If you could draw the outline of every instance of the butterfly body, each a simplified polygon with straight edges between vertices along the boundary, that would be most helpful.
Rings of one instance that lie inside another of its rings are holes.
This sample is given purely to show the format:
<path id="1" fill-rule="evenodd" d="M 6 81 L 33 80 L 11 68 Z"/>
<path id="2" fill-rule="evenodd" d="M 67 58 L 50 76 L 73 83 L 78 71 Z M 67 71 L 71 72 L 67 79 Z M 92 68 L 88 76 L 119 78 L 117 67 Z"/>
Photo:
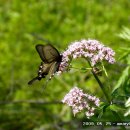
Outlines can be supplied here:
<path id="1" fill-rule="evenodd" d="M 27 83 L 30 85 L 36 80 L 42 80 L 40 79 L 47 77 L 45 76 L 49 75 L 49 79 L 51 79 L 51 78 L 54 74 L 57 70 L 58 72 L 58 70 L 62 57 L 56 48 L 55 48 L 50 44 L 44 45 L 38 44 L 40 45 L 36 45 L 36 49 L 39 55 L 43 62 L 42 61 L 39 67 L 38 74 L 38 76 L 37 76 Z"/>

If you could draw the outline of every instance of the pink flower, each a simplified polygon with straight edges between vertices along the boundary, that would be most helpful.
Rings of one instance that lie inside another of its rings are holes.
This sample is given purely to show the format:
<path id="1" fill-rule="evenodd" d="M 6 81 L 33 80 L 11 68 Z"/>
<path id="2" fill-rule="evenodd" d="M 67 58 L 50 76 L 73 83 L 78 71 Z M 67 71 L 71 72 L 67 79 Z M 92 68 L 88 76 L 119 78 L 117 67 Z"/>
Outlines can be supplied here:
<path id="1" fill-rule="evenodd" d="M 72 107 L 73 112 L 74 116 L 78 113 L 82 111 L 83 110 L 85 110 L 85 115 L 86 113 L 87 118 L 89 118 L 94 115 L 94 113 L 95 107 L 99 106 L 100 101 L 99 98 L 96 97 L 88 94 L 83 93 L 83 90 L 82 90 L 77 87 L 75 87 L 71 89 L 69 93 L 65 95 L 64 100 L 63 98 L 62 102 L 67 104 L 67 105 Z"/>
<path id="2" fill-rule="evenodd" d="M 103 44 L 96 40 L 89 40 L 91 39 L 87 40 L 83 39 L 84 40 L 74 42 L 69 45 L 67 49 L 67 50 L 62 53 L 62 61 L 59 67 L 59 69 L 58 73 L 61 73 L 67 70 L 68 70 L 69 67 L 72 60 L 72 59 L 81 58 L 79 57 L 85 58 L 90 61 L 91 65 L 94 66 L 98 63 L 103 61 L 104 60 L 111 64 L 113 64 L 115 61 L 114 57 L 115 53 L 111 48 L 107 47 L 106 48 Z"/>

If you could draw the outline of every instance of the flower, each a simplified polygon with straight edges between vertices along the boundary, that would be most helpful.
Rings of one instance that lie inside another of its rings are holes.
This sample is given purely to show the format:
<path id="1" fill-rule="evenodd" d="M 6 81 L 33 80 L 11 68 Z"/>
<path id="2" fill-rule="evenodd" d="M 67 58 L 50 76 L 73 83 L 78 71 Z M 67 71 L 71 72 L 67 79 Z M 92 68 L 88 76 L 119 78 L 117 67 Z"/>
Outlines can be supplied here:
<path id="1" fill-rule="evenodd" d="M 99 106 L 100 101 L 99 98 L 96 97 L 88 94 L 86 94 L 82 91 L 84 90 L 82 90 L 77 87 L 75 87 L 71 89 L 68 94 L 66 94 L 63 100 L 62 101 L 62 102 L 67 104 L 67 105 L 72 107 L 73 112 L 74 116 L 78 113 L 84 110 L 85 110 L 85 115 L 86 113 L 87 118 L 89 118 L 94 115 L 95 108 Z"/>
<path id="2" fill-rule="evenodd" d="M 86 40 L 84 39 L 80 41 L 73 42 L 68 46 L 67 50 L 62 53 L 62 61 L 59 66 L 59 70 L 58 73 L 61 73 L 67 70 L 68 70 L 70 64 L 72 60 L 72 59 L 76 59 L 82 57 L 82 58 L 86 58 L 89 62 L 90 60 L 91 65 L 94 66 L 98 63 L 102 62 L 104 60 L 111 64 L 113 64 L 115 61 L 114 57 L 115 53 L 112 49 L 103 45 L 103 44 L 96 40 L 90 40 L 92 39 Z"/>

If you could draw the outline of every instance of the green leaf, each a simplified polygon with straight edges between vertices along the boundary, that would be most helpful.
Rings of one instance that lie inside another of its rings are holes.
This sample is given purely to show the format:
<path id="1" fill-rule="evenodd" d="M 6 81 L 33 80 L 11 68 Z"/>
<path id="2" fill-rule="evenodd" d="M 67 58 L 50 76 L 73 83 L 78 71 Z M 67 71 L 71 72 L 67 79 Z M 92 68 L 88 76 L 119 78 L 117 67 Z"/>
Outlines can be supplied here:
<path id="1" fill-rule="evenodd" d="M 126 107 L 130 107 L 130 97 L 129 97 L 125 104 Z"/>
<path id="2" fill-rule="evenodd" d="M 130 106 L 125 113 L 124 116 L 126 116 L 130 115 Z"/>
<path id="3" fill-rule="evenodd" d="M 108 77 L 108 75 L 107 70 L 106 70 L 104 65 L 102 61 L 102 67 L 104 72 L 107 77 Z"/>
<path id="4" fill-rule="evenodd" d="M 130 71 L 130 67 L 129 66 L 127 67 L 126 68 L 123 72 L 121 76 L 117 82 L 117 83 L 113 89 L 112 92 L 112 94 L 119 88 L 124 86 L 125 84 L 129 79 Z"/>
<path id="5" fill-rule="evenodd" d="M 130 29 L 126 27 L 123 27 L 123 29 L 122 34 L 121 32 L 118 36 L 123 39 L 130 41 Z"/>
<path id="6" fill-rule="evenodd" d="M 98 116 L 98 118 L 101 118 L 105 112 L 109 105 L 110 104 L 102 103 L 101 104 L 99 110 L 100 112 Z"/>
<path id="7" fill-rule="evenodd" d="M 126 58 L 126 56 L 127 58 L 130 53 L 130 50 L 124 50 L 125 52 L 120 56 L 118 60 L 121 60 Z"/>
<path id="8" fill-rule="evenodd" d="M 109 106 L 109 109 L 113 111 L 118 112 L 123 110 L 125 109 L 121 107 L 116 105 L 117 104 L 113 104 Z"/>

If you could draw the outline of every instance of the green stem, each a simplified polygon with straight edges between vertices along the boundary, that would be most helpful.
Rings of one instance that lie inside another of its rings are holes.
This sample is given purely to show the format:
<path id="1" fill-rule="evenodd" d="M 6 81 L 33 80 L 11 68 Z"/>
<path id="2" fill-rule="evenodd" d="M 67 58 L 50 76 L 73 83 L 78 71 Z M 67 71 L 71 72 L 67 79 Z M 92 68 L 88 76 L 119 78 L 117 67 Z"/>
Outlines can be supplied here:
<path id="1" fill-rule="evenodd" d="M 96 74 L 92 71 L 93 74 L 98 83 L 104 94 L 109 104 L 111 104 L 111 100 L 108 95 L 103 86 L 103 85 Z M 112 111 L 113 115 L 117 118 L 117 120 L 122 122 L 122 120 L 118 113 L 114 111 Z M 122 130 L 126 130 L 126 128 L 124 126 L 120 126 Z"/>
<path id="2" fill-rule="evenodd" d="M 109 104 L 111 104 L 111 100 L 109 96 L 108 95 L 108 94 L 105 90 L 103 85 L 96 74 L 92 71 L 93 74 L 99 85 L 105 96 L 107 101 L 108 101 Z"/>
<path id="3" fill-rule="evenodd" d="M 111 104 L 111 100 L 109 96 L 108 95 L 108 94 L 105 90 L 103 85 L 98 77 L 94 72 L 95 71 L 91 70 L 92 73 L 99 85 L 105 96 L 105 97 L 109 104 Z M 87 60 L 90 66 L 91 67 L 92 67 L 90 62 Z"/>
<path id="4" fill-rule="evenodd" d="M 98 83 L 100 87 L 103 92 L 108 103 L 111 104 L 112 102 L 108 94 L 104 88 L 104 87 L 102 83 L 98 77 L 93 71 L 94 70 L 91 70 L 94 77 Z M 118 113 L 114 111 L 112 111 L 113 115 L 117 118 L 117 120 L 122 122 L 122 120 Z M 122 130 L 126 130 L 127 129 L 123 126 L 120 126 Z M 92 67 L 90 62 L 87 60 L 90 66 Z"/>

